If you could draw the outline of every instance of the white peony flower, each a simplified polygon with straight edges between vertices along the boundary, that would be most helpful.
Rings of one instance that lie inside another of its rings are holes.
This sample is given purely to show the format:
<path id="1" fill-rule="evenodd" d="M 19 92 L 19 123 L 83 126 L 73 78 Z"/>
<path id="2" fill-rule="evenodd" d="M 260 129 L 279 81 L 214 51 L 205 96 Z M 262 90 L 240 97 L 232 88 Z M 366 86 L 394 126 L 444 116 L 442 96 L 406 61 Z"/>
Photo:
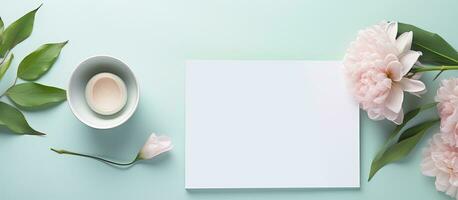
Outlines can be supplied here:
<path id="1" fill-rule="evenodd" d="M 403 111 L 402 107 L 404 91 L 417 95 L 425 91 L 425 85 L 420 81 L 407 76 L 409 72 L 420 56 L 421 52 L 410 50 L 413 37 L 413 32 L 405 32 L 396 38 L 397 32 L 397 22 L 382 22 L 359 32 L 356 41 L 352 42 L 344 58 L 344 67 L 349 84 L 356 100 L 363 110 L 367 111 L 369 118 L 375 120 L 387 119 L 397 124 L 401 124 L 403 120 Z"/>

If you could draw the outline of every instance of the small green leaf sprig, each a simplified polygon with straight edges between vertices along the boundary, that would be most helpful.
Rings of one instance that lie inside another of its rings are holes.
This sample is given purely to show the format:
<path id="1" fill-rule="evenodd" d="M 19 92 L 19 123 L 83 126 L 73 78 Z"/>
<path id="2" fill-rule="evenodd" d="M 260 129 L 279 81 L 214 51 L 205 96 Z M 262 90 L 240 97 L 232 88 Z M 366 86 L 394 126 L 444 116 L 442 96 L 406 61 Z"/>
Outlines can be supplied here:
<path id="1" fill-rule="evenodd" d="M 0 126 L 4 126 L 14 133 L 18 134 L 37 135 L 45 135 L 45 133 L 35 130 L 30 126 L 21 110 L 40 109 L 48 107 L 57 104 L 66 100 L 66 90 L 55 87 L 49 86 L 34 82 L 48 72 L 57 60 L 63 47 L 68 43 L 66 42 L 44 44 L 28 55 L 20 62 L 14 82 L 4 93 L 0 93 L 0 97 L 7 96 L 13 102 L 15 106 L 0 101 Z M 0 82 L 12 63 L 14 56 L 11 50 L 17 45 L 29 37 L 32 32 L 36 13 L 41 6 L 29 12 L 11 24 L 5 29 L 3 21 L 0 17 Z M 17 83 L 18 78 L 30 82 Z"/>

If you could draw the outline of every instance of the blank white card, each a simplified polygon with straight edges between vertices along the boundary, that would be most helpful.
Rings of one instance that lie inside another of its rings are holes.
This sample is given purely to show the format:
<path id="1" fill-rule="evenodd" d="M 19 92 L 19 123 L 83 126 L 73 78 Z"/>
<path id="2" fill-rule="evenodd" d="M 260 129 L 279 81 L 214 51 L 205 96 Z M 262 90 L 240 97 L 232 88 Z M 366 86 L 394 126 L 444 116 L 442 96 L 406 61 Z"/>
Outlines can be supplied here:
<path id="1" fill-rule="evenodd" d="M 347 90 L 343 75 L 341 62 L 335 61 L 189 61 L 186 65 L 186 115 L 185 188 L 190 189 L 221 188 L 280 188 L 359 187 L 360 178 L 359 145 L 359 109 Z"/>

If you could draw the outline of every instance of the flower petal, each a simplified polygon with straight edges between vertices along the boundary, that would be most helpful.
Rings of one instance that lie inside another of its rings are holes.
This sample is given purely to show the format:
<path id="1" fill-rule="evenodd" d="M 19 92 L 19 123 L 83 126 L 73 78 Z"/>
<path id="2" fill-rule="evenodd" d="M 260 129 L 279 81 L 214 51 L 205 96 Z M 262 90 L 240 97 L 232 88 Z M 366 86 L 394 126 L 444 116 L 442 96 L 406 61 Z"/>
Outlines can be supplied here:
<path id="1" fill-rule="evenodd" d="M 393 61 L 389 63 L 387 67 L 387 71 L 389 75 L 390 78 L 394 81 L 400 81 L 402 78 L 402 71 L 401 73 L 402 67 L 403 67 L 401 63 L 397 61 Z"/>
<path id="2" fill-rule="evenodd" d="M 373 110 L 368 110 L 367 113 L 369 118 L 373 120 L 381 120 L 385 118 L 379 113 L 381 112 L 377 112 Z"/>
<path id="3" fill-rule="evenodd" d="M 455 197 L 457 192 L 457 188 L 456 186 L 452 186 L 448 188 L 445 192 L 446 194 L 450 196 Z"/>
<path id="4" fill-rule="evenodd" d="M 398 61 L 398 57 L 394 54 L 390 53 L 391 54 L 386 55 L 384 61 L 385 63 L 389 63 L 393 61 Z"/>
<path id="5" fill-rule="evenodd" d="M 403 66 L 402 73 L 403 76 L 407 74 L 416 62 L 418 59 L 422 54 L 421 52 L 417 51 L 407 50 L 407 51 L 404 55 L 404 56 L 400 58 L 400 62 L 401 62 Z"/>
<path id="6" fill-rule="evenodd" d="M 403 99 L 403 91 L 401 87 L 397 84 L 392 84 L 391 90 L 389 95 L 387 98 L 385 107 L 396 113 L 398 113 L 401 111 Z"/>
<path id="7" fill-rule="evenodd" d="M 152 133 L 148 139 L 146 143 L 148 144 L 151 143 L 156 143 L 157 141 L 157 135 L 154 133 Z"/>
<path id="8" fill-rule="evenodd" d="M 425 84 L 422 82 L 421 81 L 407 78 L 402 78 L 401 82 L 400 80 L 400 84 L 402 88 L 402 90 L 403 90 L 407 92 L 420 92 L 426 89 Z"/>
<path id="9" fill-rule="evenodd" d="M 396 42 L 396 46 L 399 51 L 400 55 L 401 54 L 411 49 L 411 47 L 413 36 L 413 32 L 411 31 L 401 34 L 397 39 Z"/>
<path id="10" fill-rule="evenodd" d="M 172 145 L 172 141 L 171 141 L 170 137 L 164 136 L 159 136 L 158 138 L 158 142 L 163 148 L 170 147 Z"/>
<path id="11" fill-rule="evenodd" d="M 394 41 L 396 40 L 396 37 L 398 29 L 398 23 L 396 22 L 390 22 L 387 27 L 387 30 L 386 30 L 389 37 L 391 39 Z"/>
<path id="12" fill-rule="evenodd" d="M 402 109 L 401 109 L 397 116 L 393 121 L 395 124 L 399 125 L 403 122 L 404 114 Z"/>
<path id="13" fill-rule="evenodd" d="M 433 161 L 431 160 L 430 155 L 426 154 L 424 157 L 423 161 L 421 163 L 421 170 L 423 175 L 433 177 L 438 173 L 437 168 L 435 166 Z"/>
<path id="14" fill-rule="evenodd" d="M 449 181 L 452 186 L 457 187 L 458 185 L 458 179 L 455 175 L 451 175 L 451 178 L 450 176 Z M 456 169 L 456 163 L 455 166 L 452 167 L 455 169 Z M 455 190 L 454 192 L 456 192 Z"/>
<path id="15" fill-rule="evenodd" d="M 383 113 L 385 118 L 391 121 L 393 121 L 398 117 L 398 113 L 394 112 L 389 109 L 385 108 L 384 113 Z"/>
<path id="16" fill-rule="evenodd" d="M 419 92 L 411 92 L 411 94 L 416 96 L 420 98 L 422 97 L 420 96 L 424 94 L 428 91 L 427 90 L 428 89 L 423 90 Z"/>
<path id="17" fill-rule="evenodd" d="M 437 190 L 443 192 L 448 188 L 450 184 L 449 181 L 449 175 L 447 173 L 441 172 L 436 175 L 436 179 L 435 183 L 436 187 Z"/>

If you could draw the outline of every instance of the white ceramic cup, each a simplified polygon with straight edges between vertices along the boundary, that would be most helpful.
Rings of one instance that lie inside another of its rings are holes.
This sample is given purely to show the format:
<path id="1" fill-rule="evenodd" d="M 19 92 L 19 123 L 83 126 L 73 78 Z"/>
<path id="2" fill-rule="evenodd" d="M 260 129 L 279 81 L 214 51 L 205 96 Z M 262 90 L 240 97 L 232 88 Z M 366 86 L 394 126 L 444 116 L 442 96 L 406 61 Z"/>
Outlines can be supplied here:
<path id="1" fill-rule="evenodd" d="M 116 127 L 127 121 L 134 114 L 139 102 L 139 89 L 136 78 L 128 66 L 120 60 L 111 56 L 103 55 L 90 57 L 79 64 L 72 74 L 69 83 L 67 97 L 69 105 L 73 113 L 80 121 L 89 126 L 98 129 L 108 129 Z M 87 102 L 85 93 L 87 84 L 92 77 L 103 72 L 111 73 L 121 78 L 127 89 L 127 101 L 124 107 L 118 112 L 112 115 L 102 115 L 93 111 Z"/>

